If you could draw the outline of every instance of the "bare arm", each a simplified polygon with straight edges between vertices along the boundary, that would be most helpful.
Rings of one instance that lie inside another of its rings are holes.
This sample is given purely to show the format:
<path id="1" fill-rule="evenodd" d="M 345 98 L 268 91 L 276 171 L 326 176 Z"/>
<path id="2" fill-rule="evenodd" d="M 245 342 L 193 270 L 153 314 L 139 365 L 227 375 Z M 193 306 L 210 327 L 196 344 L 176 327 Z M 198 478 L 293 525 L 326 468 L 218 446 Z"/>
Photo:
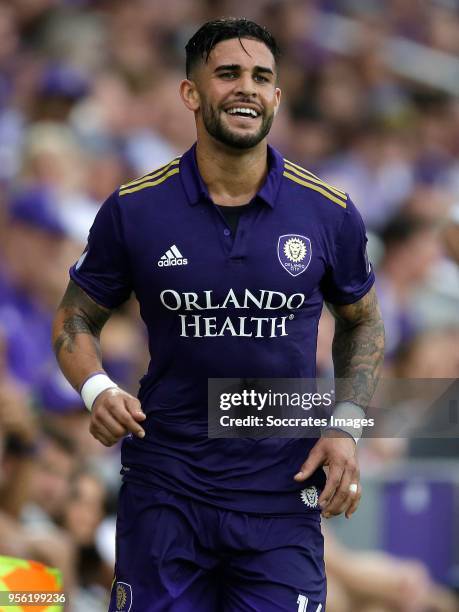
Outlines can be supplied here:
<path id="1" fill-rule="evenodd" d="M 112 311 L 94 302 L 75 282 L 70 281 L 64 296 L 58 308 L 53 327 L 53 345 L 60 368 L 73 387 L 78 391 L 91 374 L 102 370 L 102 358 L 100 346 L 100 334 Z M 90 433 L 106 446 L 111 446 L 129 431 L 142 438 L 146 434 L 137 421 L 145 419 L 138 400 L 118 387 L 104 390 L 96 399 L 91 412 Z"/>
<path id="2" fill-rule="evenodd" d="M 368 406 L 375 389 L 383 360 L 384 352 L 384 328 L 374 287 L 364 297 L 354 304 L 339 306 L 329 306 L 336 322 L 332 351 L 335 371 L 337 401 L 351 401 L 364 408 Z M 356 445 L 352 438 L 335 430 L 329 430 L 314 446 L 295 479 L 300 482 L 310 477 L 319 466 L 328 466 L 327 484 L 318 499 L 325 518 L 345 512 L 348 519 L 357 509 L 361 496 L 360 477 L 356 454 Z M 357 485 L 357 491 L 353 492 L 350 488 L 350 484 Z"/>
<path id="3" fill-rule="evenodd" d="M 110 316 L 111 311 L 96 303 L 77 285 L 71 280 L 58 308 L 53 327 L 53 345 L 57 360 L 62 371 L 74 388 L 79 391 L 85 380 L 94 372 L 102 369 L 102 358 L 100 346 L 100 335 L 103 327 Z"/>
<path id="4" fill-rule="evenodd" d="M 335 318 L 335 332 L 333 342 L 333 359 L 336 379 L 343 382 L 337 386 L 337 401 L 352 401 L 365 409 L 369 405 L 377 384 L 384 357 L 384 327 L 374 287 L 362 298 L 353 304 L 340 306 L 334 305 L 328 305 Z"/>

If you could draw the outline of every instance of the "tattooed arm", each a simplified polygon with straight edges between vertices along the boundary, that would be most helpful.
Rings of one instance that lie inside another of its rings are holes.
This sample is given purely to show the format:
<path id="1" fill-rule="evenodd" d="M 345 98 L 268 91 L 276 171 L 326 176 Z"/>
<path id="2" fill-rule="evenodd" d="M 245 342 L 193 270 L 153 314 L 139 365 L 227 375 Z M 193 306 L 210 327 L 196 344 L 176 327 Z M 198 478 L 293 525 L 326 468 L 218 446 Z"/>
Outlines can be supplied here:
<path id="1" fill-rule="evenodd" d="M 328 305 L 335 318 L 335 332 L 333 342 L 333 358 L 335 374 L 337 381 L 337 401 L 352 401 L 366 410 L 375 390 L 384 357 L 384 327 L 374 287 L 362 298 L 353 304 L 341 306 Z"/>
<path id="2" fill-rule="evenodd" d="M 336 324 L 333 345 L 333 357 L 335 372 L 337 401 L 351 401 L 365 408 L 368 406 L 375 389 L 382 364 L 384 352 L 384 329 L 374 287 L 364 297 L 354 304 L 339 306 L 329 306 L 336 320 Z M 356 453 L 356 445 L 352 437 L 330 428 L 317 442 L 295 478 L 297 482 L 306 481 L 321 465 L 328 468 L 327 483 L 319 498 L 319 503 L 325 518 L 343 513 L 349 518 L 356 510 L 361 498 L 360 477 Z M 355 489 L 350 488 L 351 483 Z"/>
<path id="3" fill-rule="evenodd" d="M 109 318 L 112 311 L 94 302 L 75 282 L 70 281 L 63 298 L 58 308 L 53 327 L 53 345 L 57 360 L 63 373 L 75 389 L 79 391 L 85 380 L 94 372 L 102 369 L 102 358 L 100 346 L 100 336 L 102 328 Z"/>
<path id="4" fill-rule="evenodd" d="M 53 345 L 60 368 L 77 392 L 92 373 L 102 370 L 102 358 L 100 346 L 100 334 L 112 311 L 94 302 L 75 282 L 70 281 L 64 296 L 58 308 L 53 327 Z M 90 432 L 106 446 L 110 446 L 130 431 L 141 437 L 145 436 L 144 431 L 137 421 L 145 419 L 138 400 L 118 387 L 104 390 L 95 400 L 91 413 Z"/>

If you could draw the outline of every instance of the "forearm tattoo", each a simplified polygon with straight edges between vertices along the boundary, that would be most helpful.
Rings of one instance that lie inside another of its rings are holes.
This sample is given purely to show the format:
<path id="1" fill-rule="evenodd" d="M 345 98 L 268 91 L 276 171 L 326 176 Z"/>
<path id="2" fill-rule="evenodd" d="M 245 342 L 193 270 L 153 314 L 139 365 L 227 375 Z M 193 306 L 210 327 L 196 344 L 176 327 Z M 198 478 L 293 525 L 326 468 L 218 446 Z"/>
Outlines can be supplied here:
<path id="1" fill-rule="evenodd" d="M 100 343 L 99 342 L 101 330 L 110 316 L 111 311 L 97 304 L 87 296 L 85 292 L 81 289 L 71 280 L 59 307 L 63 314 L 63 323 L 61 332 L 54 341 L 54 350 L 57 358 L 63 348 L 70 353 L 74 352 L 76 345 L 76 338 L 78 334 L 86 334 L 91 336 L 96 353 L 99 359 L 101 359 Z"/>
<path id="2" fill-rule="evenodd" d="M 336 323 L 332 350 L 336 382 L 336 401 L 353 401 L 365 409 L 368 407 L 376 387 L 384 357 L 384 346 L 385 340 L 384 327 L 374 287 L 363 298 L 354 304 L 343 306 L 329 306 L 335 317 Z"/>

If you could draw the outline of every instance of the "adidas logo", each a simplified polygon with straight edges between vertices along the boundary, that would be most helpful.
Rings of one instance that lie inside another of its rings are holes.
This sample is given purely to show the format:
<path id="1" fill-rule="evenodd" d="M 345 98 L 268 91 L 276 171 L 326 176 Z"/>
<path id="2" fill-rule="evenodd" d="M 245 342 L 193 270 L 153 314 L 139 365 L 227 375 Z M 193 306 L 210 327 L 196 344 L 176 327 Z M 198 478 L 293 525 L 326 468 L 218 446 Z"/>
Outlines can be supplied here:
<path id="1" fill-rule="evenodd" d="M 174 243 L 166 252 L 159 260 L 158 263 L 158 267 L 180 266 L 188 264 L 188 259 L 184 258 Z"/>

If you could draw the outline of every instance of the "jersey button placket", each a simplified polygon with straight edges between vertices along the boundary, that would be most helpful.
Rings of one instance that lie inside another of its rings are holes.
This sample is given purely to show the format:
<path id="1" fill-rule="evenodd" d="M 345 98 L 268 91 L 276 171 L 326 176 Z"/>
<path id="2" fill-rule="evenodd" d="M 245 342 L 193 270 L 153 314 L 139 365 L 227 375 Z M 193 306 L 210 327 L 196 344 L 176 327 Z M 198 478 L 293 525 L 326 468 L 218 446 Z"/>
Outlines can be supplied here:
<path id="1" fill-rule="evenodd" d="M 240 217 L 238 226 L 230 256 L 230 261 L 234 263 L 240 264 L 244 263 L 247 253 L 247 246 L 248 228 L 251 221 L 251 217 L 253 213 L 251 210 L 248 210 Z"/>

